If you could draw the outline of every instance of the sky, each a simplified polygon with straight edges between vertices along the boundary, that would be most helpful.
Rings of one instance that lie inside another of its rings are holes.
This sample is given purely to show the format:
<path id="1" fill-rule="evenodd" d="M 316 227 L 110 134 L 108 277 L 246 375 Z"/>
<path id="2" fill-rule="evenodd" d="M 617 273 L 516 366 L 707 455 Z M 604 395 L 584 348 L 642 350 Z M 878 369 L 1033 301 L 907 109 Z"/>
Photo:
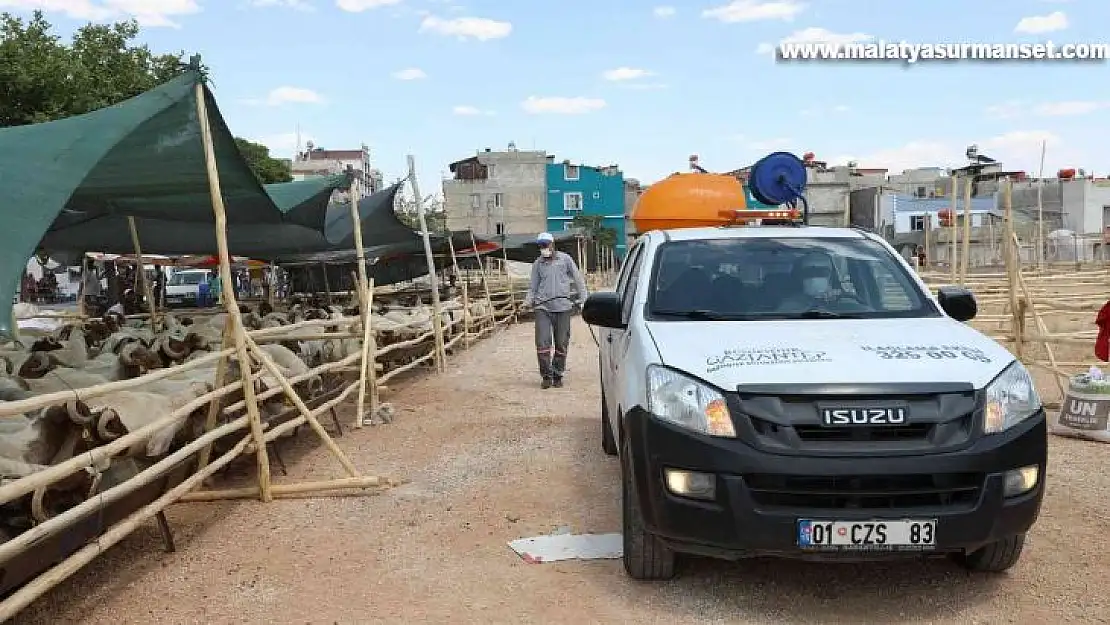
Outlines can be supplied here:
<path id="1" fill-rule="evenodd" d="M 276 156 L 292 157 L 298 138 L 332 150 L 371 147 L 372 159 L 390 181 L 405 174 L 406 154 L 414 154 L 422 194 L 436 192 L 449 164 L 485 148 L 504 149 L 510 142 L 586 165 L 619 165 L 626 175 L 648 183 L 685 168 L 693 153 L 712 172 L 747 166 L 770 151 L 810 152 L 833 165 L 855 160 L 860 167 L 886 167 L 895 172 L 918 166 L 960 166 L 970 143 L 1011 168 L 1037 173 L 1044 143 L 1046 175 L 1062 168 L 1083 168 L 1102 177 L 1110 173 L 1102 147 L 1110 144 L 1110 64 L 1063 62 L 780 63 L 766 50 L 781 41 L 907 41 L 913 43 L 1105 43 L 1110 4 L 1104 0 L 889 1 L 859 0 L 687 0 L 666 5 L 652 0 L 251 0 L 0 0 L 0 10 L 22 14 L 41 8 L 62 35 L 87 22 L 135 17 L 144 26 L 141 40 L 157 51 L 199 53 L 211 70 L 212 89 L 233 133 L 266 144 Z"/>

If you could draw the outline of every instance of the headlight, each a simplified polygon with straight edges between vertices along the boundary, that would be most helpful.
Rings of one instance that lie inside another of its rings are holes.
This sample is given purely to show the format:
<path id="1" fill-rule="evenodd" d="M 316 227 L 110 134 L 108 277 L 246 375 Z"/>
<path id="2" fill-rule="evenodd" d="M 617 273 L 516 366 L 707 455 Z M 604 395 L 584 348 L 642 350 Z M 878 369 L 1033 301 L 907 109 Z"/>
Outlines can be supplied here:
<path id="1" fill-rule="evenodd" d="M 1032 416 L 1043 406 L 1031 377 L 1025 368 L 1019 361 L 1015 361 L 985 388 L 986 402 L 984 413 L 984 434 L 991 434 L 1004 432 Z"/>
<path id="2" fill-rule="evenodd" d="M 651 365 L 647 368 L 648 388 L 648 411 L 659 419 L 702 434 L 720 437 L 735 438 L 736 434 L 725 398 L 719 391 L 703 383 L 669 368 Z"/>

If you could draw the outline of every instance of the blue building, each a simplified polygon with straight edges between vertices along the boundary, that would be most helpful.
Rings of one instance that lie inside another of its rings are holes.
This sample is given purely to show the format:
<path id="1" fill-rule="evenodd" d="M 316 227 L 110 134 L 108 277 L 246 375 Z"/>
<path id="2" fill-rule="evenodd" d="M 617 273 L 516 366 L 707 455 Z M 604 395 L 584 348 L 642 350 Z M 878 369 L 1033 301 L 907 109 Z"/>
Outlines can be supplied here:
<path id="1" fill-rule="evenodd" d="M 616 166 L 600 167 L 577 165 L 565 161 L 561 163 L 548 163 L 546 175 L 547 197 L 547 221 L 549 231 L 568 230 L 575 216 L 582 215 L 603 216 L 602 225 L 617 231 L 616 255 L 622 258 L 626 251 L 625 193 L 623 173 Z"/>

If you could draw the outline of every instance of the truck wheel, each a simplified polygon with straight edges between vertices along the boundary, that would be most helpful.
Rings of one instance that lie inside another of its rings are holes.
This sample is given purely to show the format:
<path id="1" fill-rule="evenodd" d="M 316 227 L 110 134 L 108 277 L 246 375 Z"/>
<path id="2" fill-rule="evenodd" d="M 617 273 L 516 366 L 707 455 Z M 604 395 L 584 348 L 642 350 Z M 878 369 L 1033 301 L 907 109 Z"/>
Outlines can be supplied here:
<path id="1" fill-rule="evenodd" d="M 611 423 L 604 390 L 602 390 L 601 400 L 602 444 L 602 448 L 605 453 L 610 456 L 616 456 L 618 452 L 616 441 L 612 433 Z"/>
<path id="2" fill-rule="evenodd" d="M 1019 561 L 1023 548 L 1025 537 L 1023 533 L 997 542 L 989 544 L 971 553 L 957 554 L 956 559 L 961 565 L 970 570 L 995 573 L 1007 571 Z"/>
<path id="3" fill-rule="evenodd" d="M 623 562 L 626 573 L 635 580 L 665 580 L 673 578 L 675 574 L 675 554 L 656 537 L 645 530 L 642 519 L 642 513 L 630 466 L 631 458 L 627 440 L 623 446 L 622 461 L 622 496 Z"/>

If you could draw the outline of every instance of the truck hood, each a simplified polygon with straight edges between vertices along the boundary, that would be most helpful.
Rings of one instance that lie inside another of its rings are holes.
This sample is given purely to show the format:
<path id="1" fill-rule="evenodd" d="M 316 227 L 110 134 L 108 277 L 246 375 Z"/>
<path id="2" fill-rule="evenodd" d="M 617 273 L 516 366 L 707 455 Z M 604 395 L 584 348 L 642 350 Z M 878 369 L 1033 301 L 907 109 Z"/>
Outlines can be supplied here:
<path id="1" fill-rule="evenodd" d="M 646 323 L 660 353 L 662 363 L 686 372 L 723 389 L 735 389 L 738 385 L 798 382 L 839 384 L 920 382 L 927 383 L 969 383 L 981 389 L 1014 360 L 1012 354 L 990 338 L 950 318 L 905 319 L 752 321 L 674 321 Z"/>

